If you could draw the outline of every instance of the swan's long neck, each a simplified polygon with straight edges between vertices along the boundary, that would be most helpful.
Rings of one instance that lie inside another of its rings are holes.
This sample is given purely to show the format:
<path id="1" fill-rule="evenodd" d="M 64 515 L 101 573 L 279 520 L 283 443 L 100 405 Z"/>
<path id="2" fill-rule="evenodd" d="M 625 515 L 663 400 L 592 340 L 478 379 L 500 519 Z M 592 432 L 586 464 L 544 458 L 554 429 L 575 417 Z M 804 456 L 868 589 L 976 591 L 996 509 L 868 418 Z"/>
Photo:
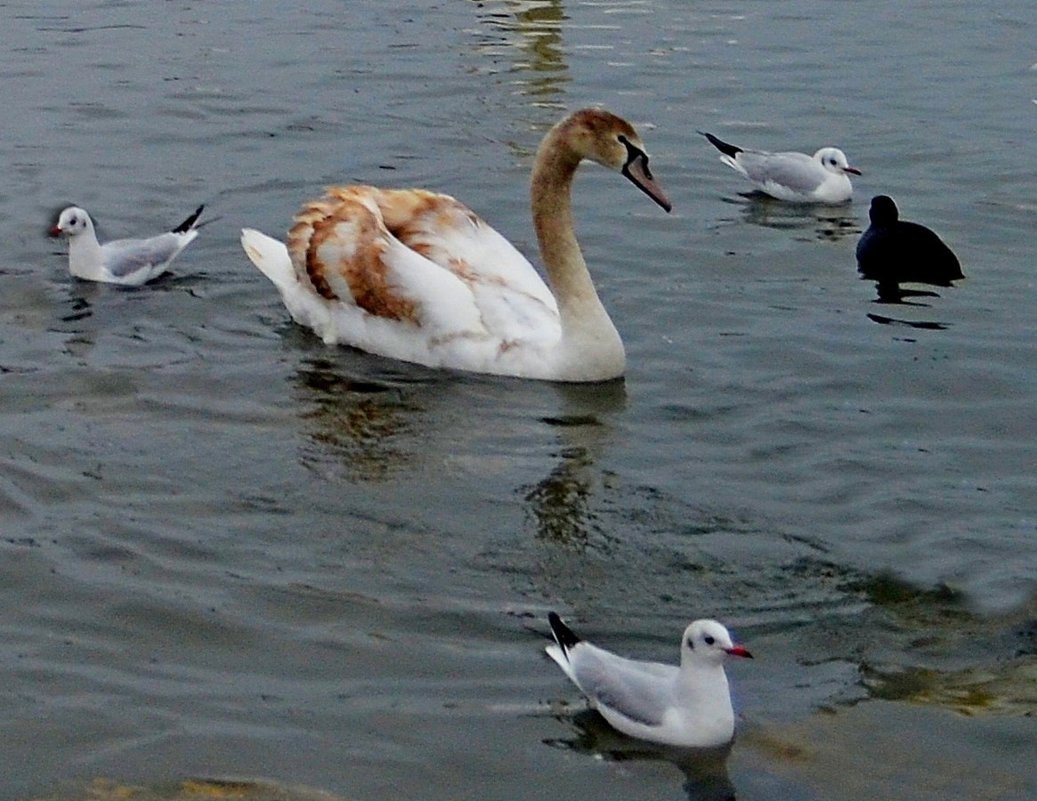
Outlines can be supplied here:
<path id="1" fill-rule="evenodd" d="M 596 373 L 594 377 L 603 379 L 622 375 L 625 357 L 621 339 L 598 296 L 575 235 L 571 205 L 571 188 L 575 172 L 581 159 L 564 139 L 564 128 L 556 127 L 545 138 L 538 151 L 533 170 L 531 188 L 533 220 L 543 262 L 559 308 L 562 332 L 561 351 L 572 353 L 584 363 L 588 371 Z"/>

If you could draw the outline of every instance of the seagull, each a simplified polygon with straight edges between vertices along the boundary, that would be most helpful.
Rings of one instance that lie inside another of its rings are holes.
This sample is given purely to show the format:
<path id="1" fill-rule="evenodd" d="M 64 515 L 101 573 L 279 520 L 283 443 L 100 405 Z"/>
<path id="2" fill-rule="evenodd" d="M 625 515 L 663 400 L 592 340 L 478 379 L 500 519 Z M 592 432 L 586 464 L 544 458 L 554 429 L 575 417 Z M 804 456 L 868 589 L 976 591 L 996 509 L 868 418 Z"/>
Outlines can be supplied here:
<path id="1" fill-rule="evenodd" d="M 706 748 L 724 745 L 733 740 L 734 716 L 723 660 L 729 655 L 752 658 L 743 646 L 734 644 L 727 629 L 715 620 L 697 620 L 687 627 L 682 638 L 680 666 L 632 660 L 617 655 L 582 640 L 564 624 L 555 612 L 547 615 L 555 641 L 545 650 L 607 721 L 622 733 L 645 740 L 673 746 Z"/>
<path id="2" fill-rule="evenodd" d="M 50 236 L 67 236 L 69 240 L 69 270 L 72 275 L 82 279 L 131 286 L 140 286 L 162 274 L 173 260 L 198 234 L 198 219 L 205 206 L 201 205 L 186 219 L 170 231 L 145 239 L 118 239 L 101 245 L 97 239 L 91 218 L 84 209 L 74 206 L 66 208 L 60 213 L 57 223 L 50 229 Z"/>
<path id="3" fill-rule="evenodd" d="M 903 292 L 899 287 L 901 282 L 922 283 L 940 286 L 952 286 L 952 282 L 964 278 L 959 261 L 950 248 L 930 229 L 920 224 L 900 220 L 897 206 L 893 199 L 885 195 L 878 195 L 872 199 L 869 212 L 870 224 L 859 240 L 856 249 L 858 272 L 862 278 L 877 281 L 880 300 L 898 300 L 906 294 L 923 294 Z"/>
<path id="4" fill-rule="evenodd" d="M 710 133 L 699 131 L 721 153 L 720 160 L 745 176 L 757 189 L 779 200 L 798 202 L 838 204 L 850 200 L 853 189 L 847 174 L 860 175 L 860 170 L 850 166 L 844 153 L 836 147 L 822 147 L 812 156 L 797 152 L 772 152 L 744 149 L 725 142 Z"/>

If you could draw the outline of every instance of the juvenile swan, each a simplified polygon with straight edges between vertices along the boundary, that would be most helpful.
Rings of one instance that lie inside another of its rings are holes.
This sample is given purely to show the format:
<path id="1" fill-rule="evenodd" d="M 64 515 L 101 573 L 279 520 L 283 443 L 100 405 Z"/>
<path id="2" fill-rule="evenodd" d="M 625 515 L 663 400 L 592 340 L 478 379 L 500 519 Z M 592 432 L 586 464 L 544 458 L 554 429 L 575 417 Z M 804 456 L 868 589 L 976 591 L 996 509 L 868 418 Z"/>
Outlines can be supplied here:
<path id="1" fill-rule="evenodd" d="M 294 321 L 315 331 L 326 343 L 349 345 L 371 353 L 434 367 L 557 381 L 600 381 L 622 376 L 626 362 L 622 341 L 598 296 L 574 233 L 570 197 L 575 170 L 583 159 L 593 160 L 623 175 L 669 212 L 671 205 L 653 178 L 640 137 L 628 122 L 605 110 L 585 109 L 570 114 L 547 132 L 535 157 L 531 186 L 533 222 L 550 289 L 525 257 L 474 212 L 450 196 L 417 189 L 387 189 L 355 185 L 329 188 L 323 197 L 302 206 L 284 244 L 253 229 L 243 229 L 241 240 L 248 257 L 276 286 Z"/>

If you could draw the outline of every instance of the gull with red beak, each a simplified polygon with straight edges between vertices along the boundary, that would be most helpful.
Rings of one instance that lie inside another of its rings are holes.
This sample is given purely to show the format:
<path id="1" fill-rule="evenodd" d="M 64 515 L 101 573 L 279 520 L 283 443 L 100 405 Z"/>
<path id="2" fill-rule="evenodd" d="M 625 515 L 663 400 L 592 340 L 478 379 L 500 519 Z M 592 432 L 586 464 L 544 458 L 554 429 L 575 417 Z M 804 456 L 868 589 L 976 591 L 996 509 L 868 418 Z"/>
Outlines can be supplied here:
<path id="1" fill-rule="evenodd" d="M 696 620 L 685 629 L 681 644 L 680 666 L 624 658 L 580 639 L 553 611 L 548 617 L 555 643 L 547 646 L 546 651 L 587 698 L 592 706 L 617 730 L 630 736 L 653 742 L 682 747 L 716 747 L 730 743 L 734 734 L 734 713 L 723 663 L 727 656 L 752 657 L 745 648 L 734 643 L 727 629 L 716 620 Z"/>
<path id="2" fill-rule="evenodd" d="M 837 204 L 851 200 L 852 187 L 848 174 L 861 175 L 857 168 L 850 166 L 843 151 L 835 147 L 822 147 L 811 156 L 800 152 L 771 152 L 742 148 L 728 143 L 709 133 L 699 131 L 721 153 L 720 160 L 743 175 L 760 191 L 777 199 L 791 202 Z"/>
<path id="3" fill-rule="evenodd" d="M 200 225 L 198 221 L 204 206 L 200 206 L 181 223 L 171 230 L 148 238 L 121 239 L 99 244 L 93 222 L 87 212 L 80 207 L 70 206 L 61 212 L 56 223 L 50 230 L 50 236 L 66 236 L 69 241 L 69 270 L 72 275 L 81 279 L 130 286 L 139 286 L 161 275 L 181 251 L 197 237 Z"/>

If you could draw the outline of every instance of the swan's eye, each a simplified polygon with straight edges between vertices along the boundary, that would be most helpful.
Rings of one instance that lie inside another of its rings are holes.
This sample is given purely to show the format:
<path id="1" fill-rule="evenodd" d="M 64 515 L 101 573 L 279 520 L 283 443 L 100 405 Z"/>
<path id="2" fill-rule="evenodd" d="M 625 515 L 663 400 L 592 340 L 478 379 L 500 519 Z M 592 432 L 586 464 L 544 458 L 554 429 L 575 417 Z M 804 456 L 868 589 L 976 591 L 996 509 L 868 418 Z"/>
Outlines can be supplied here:
<path id="1" fill-rule="evenodd" d="M 712 646 L 715 642 L 715 638 L 709 635 L 708 635 L 704 637 L 704 642 L 708 645 Z"/>

